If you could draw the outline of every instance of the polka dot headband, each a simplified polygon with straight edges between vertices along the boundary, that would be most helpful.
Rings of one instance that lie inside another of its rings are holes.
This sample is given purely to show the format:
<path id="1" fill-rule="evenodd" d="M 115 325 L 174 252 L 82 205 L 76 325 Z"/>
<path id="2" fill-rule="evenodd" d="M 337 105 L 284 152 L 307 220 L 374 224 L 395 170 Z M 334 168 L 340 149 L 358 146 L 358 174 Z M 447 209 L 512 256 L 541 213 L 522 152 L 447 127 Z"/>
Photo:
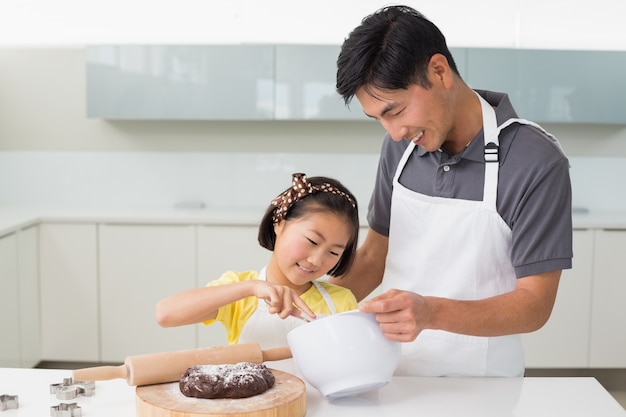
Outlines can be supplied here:
<path id="1" fill-rule="evenodd" d="M 307 176 L 302 173 L 294 173 L 292 176 L 292 187 L 287 190 L 270 202 L 275 207 L 273 215 L 273 219 L 274 225 L 278 223 L 284 218 L 291 207 L 299 200 L 311 194 L 318 192 L 327 192 L 344 197 L 356 209 L 355 201 L 349 195 L 327 183 L 319 185 L 313 185 L 307 180 Z"/>

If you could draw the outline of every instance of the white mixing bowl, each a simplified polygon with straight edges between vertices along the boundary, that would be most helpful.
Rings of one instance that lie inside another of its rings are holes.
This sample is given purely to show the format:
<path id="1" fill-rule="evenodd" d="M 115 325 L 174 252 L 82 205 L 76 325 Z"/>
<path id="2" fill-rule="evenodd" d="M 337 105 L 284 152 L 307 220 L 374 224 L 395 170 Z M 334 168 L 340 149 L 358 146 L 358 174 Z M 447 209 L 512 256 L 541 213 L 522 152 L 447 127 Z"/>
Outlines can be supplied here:
<path id="1" fill-rule="evenodd" d="M 380 388 L 389 383 L 400 359 L 400 344 L 385 338 L 373 314 L 367 314 L 354 310 L 321 318 L 291 330 L 286 337 L 295 362 L 304 379 L 317 389 L 327 398 L 335 398 L 353 395 Z"/>

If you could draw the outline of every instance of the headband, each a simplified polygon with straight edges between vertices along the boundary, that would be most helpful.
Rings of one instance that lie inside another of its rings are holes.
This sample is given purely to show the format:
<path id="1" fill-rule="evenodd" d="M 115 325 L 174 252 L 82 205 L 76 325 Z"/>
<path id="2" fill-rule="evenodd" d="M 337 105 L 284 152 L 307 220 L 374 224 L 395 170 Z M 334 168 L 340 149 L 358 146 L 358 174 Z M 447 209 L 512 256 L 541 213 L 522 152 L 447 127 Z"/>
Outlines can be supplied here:
<path id="1" fill-rule="evenodd" d="M 356 209 L 355 201 L 346 193 L 327 183 L 319 185 L 313 185 L 308 181 L 307 176 L 303 173 L 294 173 L 292 176 L 292 187 L 288 189 L 271 201 L 271 205 L 275 206 L 274 212 L 272 217 L 274 224 L 279 223 L 286 215 L 289 209 L 299 200 L 311 194 L 318 192 L 327 192 L 344 197 Z"/>

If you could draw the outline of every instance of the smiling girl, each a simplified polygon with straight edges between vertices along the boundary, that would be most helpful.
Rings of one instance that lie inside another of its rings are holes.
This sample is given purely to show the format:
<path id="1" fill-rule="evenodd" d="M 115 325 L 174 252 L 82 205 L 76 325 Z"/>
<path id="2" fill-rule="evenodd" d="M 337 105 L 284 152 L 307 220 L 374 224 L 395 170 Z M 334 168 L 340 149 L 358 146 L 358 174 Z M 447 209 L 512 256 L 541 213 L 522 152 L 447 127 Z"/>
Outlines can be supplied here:
<path id="1" fill-rule="evenodd" d="M 258 237 L 260 245 L 273 252 L 267 265 L 259 271 L 227 271 L 219 279 L 209 282 L 207 286 L 177 293 L 162 300 L 156 306 L 156 320 L 163 328 L 203 322 L 206 326 L 218 321 L 225 326 L 229 343 L 259 343 L 263 349 L 287 346 L 286 336 L 289 331 L 307 320 L 357 308 L 357 302 L 350 290 L 318 279 L 325 275 L 338 276 L 345 274 L 353 262 L 357 246 L 359 225 L 357 201 L 353 194 L 338 181 L 324 177 L 307 178 L 305 174 L 295 173 L 292 179 L 292 186 L 272 200 L 260 224 Z"/>

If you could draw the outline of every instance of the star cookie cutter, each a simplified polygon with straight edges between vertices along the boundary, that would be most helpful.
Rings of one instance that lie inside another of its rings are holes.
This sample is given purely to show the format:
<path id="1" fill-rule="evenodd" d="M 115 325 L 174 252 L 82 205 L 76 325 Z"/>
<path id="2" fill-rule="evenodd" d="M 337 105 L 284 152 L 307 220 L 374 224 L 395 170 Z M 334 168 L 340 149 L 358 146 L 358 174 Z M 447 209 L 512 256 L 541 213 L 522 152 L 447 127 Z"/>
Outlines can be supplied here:
<path id="1" fill-rule="evenodd" d="M 3 411 L 9 409 L 17 409 L 19 406 L 18 396 L 16 395 L 10 395 L 2 394 L 4 395 L 0 395 L 0 411 Z"/>
<path id="2" fill-rule="evenodd" d="M 51 406 L 50 413 L 51 417 L 82 417 L 82 412 L 81 407 L 76 404 L 78 403 L 61 403 L 56 406 Z"/>
<path id="3" fill-rule="evenodd" d="M 75 381 L 71 378 L 64 378 L 62 383 L 52 384 L 50 386 L 50 394 L 55 395 L 57 399 L 64 400 L 70 400 L 75 398 L 80 395 L 85 396 L 91 396 L 95 394 L 95 381 Z"/>

